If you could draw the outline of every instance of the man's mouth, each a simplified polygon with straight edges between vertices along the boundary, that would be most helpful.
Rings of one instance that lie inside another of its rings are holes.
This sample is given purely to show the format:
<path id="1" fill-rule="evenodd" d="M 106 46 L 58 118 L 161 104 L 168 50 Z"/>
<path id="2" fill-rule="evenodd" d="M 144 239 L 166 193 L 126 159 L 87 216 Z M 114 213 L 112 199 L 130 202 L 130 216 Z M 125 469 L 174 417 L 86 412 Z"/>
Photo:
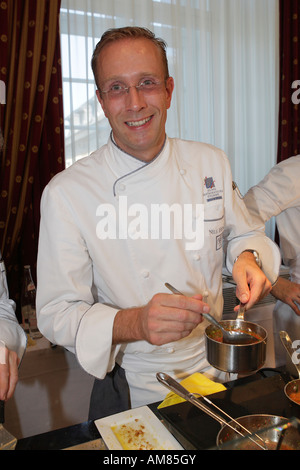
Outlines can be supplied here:
<path id="1" fill-rule="evenodd" d="M 136 121 L 127 121 L 126 124 L 130 127 L 138 127 L 144 125 L 149 122 L 152 118 L 152 116 L 148 117 L 142 120 Z"/>

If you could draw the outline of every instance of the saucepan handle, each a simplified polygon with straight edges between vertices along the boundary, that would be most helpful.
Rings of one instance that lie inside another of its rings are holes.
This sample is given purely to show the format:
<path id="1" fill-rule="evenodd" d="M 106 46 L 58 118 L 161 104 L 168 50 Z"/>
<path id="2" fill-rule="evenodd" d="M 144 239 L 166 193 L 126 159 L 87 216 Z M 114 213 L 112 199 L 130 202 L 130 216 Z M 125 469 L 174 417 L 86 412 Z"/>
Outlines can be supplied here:
<path id="1" fill-rule="evenodd" d="M 195 395 L 191 393 L 186 389 L 177 381 L 167 374 L 159 371 L 156 375 L 158 381 L 168 388 L 170 390 L 182 398 L 191 403 L 219 422 L 222 426 L 228 424 L 226 420 L 221 417 L 221 416 L 214 412 L 208 407 L 199 401 Z"/>
<path id="2" fill-rule="evenodd" d="M 237 319 L 243 320 L 244 322 L 245 308 L 245 304 L 242 304 L 241 302 L 239 309 L 237 317 Z"/>

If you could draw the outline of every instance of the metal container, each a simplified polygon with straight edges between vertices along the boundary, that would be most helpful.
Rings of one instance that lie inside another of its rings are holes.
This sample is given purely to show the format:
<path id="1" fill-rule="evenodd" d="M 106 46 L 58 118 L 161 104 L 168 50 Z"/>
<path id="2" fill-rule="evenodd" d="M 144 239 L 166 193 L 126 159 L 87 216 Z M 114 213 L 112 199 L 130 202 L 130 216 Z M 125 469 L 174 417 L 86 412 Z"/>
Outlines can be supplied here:
<path id="1" fill-rule="evenodd" d="M 284 417 L 261 414 L 255 414 L 240 417 L 235 419 L 235 421 L 246 427 L 249 431 L 258 436 L 266 443 L 269 450 L 276 450 L 277 446 L 281 450 L 300 450 L 300 435 L 296 422 L 295 426 L 291 425 L 291 421 Z M 256 444 L 247 437 L 242 438 L 228 425 L 224 425 L 217 435 L 217 445 L 220 449 L 227 450 L 257 450 L 258 448 Z M 235 423 L 229 422 L 233 427 L 235 426 Z M 257 438 L 256 442 L 260 442 Z"/>
<path id="2" fill-rule="evenodd" d="M 248 344 L 233 344 L 223 343 L 212 338 L 216 328 L 214 325 L 210 325 L 205 329 L 206 356 L 209 363 L 214 367 L 222 371 L 233 373 L 240 373 L 245 374 L 254 372 L 258 370 L 264 365 L 266 358 L 267 332 L 264 328 L 259 325 L 240 319 L 234 320 L 224 320 L 220 322 L 225 328 L 233 328 L 245 330 L 249 328 L 255 333 L 259 335 L 261 339 L 254 343 Z"/>

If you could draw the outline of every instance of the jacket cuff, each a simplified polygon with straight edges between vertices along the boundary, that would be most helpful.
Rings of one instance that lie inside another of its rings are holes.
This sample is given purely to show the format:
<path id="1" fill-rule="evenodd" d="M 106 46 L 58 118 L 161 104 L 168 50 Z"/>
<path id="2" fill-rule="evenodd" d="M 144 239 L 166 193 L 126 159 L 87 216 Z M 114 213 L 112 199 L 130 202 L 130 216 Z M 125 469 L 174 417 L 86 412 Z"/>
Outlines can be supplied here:
<path id="1" fill-rule="evenodd" d="M 120 345 L 112 345 L 112 334 L 115 315 L 120 310 L 103 304 L 96 303 L 83 315 L 78 327 L 75 339 L 75 352 L 78 360 L 82 368 L 88 373 L 99 379 L 103 379 L 107 373 L 111 371 L 115 364 L 115 359 L 120 349 Z"/>

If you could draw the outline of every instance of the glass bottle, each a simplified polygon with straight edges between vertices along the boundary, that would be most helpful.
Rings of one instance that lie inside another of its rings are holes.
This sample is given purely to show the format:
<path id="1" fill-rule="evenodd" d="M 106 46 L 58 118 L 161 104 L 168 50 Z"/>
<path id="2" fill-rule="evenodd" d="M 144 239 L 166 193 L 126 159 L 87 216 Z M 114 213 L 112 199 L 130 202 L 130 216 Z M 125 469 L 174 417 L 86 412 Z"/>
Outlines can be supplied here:
<path id="1" fill-rule="evenodd" d="M 22 319 L 25 331 L 29 331 L 29 333 L 32 339 L 37 339 L 42 337 L 42 335 L 39 331 L 37 327 L 36 306 L 36 290 L 35 285 L 32 278 L 30 265 L 26 265 L 24 268 L 24 273 L 22 294 L 21 307 L 22 315 Z"/>

